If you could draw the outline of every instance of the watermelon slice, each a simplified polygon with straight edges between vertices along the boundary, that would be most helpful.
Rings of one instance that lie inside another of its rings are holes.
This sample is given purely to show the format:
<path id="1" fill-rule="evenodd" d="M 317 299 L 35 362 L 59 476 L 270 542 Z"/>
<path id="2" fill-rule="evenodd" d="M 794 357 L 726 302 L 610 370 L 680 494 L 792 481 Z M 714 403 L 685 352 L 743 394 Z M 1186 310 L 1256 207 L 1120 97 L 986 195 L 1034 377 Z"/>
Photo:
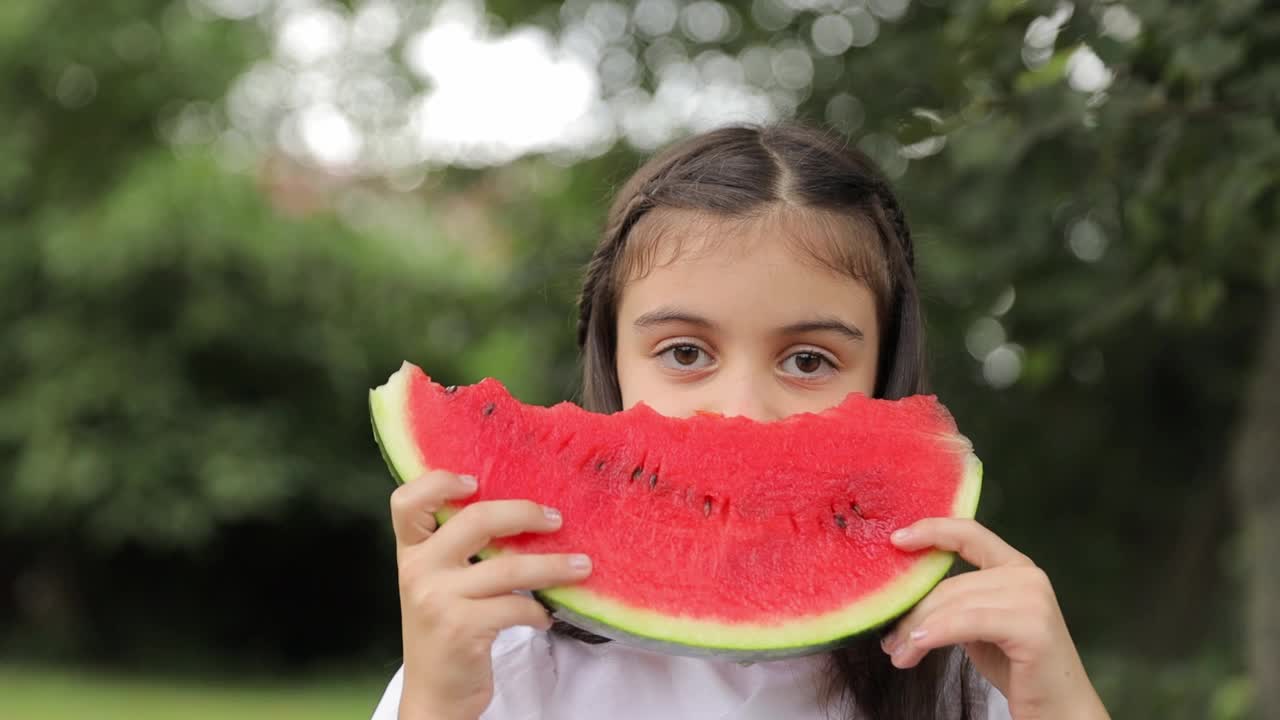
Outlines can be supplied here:
<path id="1" fill-rule="evenodd" d="M 464 388 L 442 387 L 408 362 L 369 396 L 375 435 L 393 475 L 404 483 L 432 468 L 478 477 L 479 489 L 472 497 L 437 514 L 441 523 L 468 502 L 523 497 L 561 510 L 565 521 L 559 532 L 503 538 L 480 554 L 586 552 L 593 560 L 593 574 L 582 583 L 536 593 L 558 618 L 610 638 L 676 654 L 754 661 L 817 653 L 887 623 L 908 610 L 946 574 L 954 559 L 950 552 L 901 552 L 887 540 L 891 531 L 930 516 L 974 517 L 981 484 L 981 464 L 943 406 L 927 395 L 889 402 L 852 394 L 837 408 L 766 423 L 703 413 L 689 418 L 668 418 L 643 405 L 613 414 L 590 413 L 571 403 L 543 407 L 521 404 L 492 378 Z"/>

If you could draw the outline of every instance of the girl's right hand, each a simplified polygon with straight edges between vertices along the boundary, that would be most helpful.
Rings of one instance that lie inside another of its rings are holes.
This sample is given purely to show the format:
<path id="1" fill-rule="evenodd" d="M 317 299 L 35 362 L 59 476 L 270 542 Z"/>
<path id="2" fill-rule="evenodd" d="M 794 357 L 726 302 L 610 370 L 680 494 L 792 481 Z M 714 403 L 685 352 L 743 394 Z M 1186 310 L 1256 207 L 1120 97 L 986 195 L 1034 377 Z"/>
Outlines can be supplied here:
<path id="1" fill-rule="evenodd" d="M 400 720 L 476 720 L 494 697 L 490 648 L 500 630 L 521 624 L 546 630 L 552 624 L 546 611 L 534 599 L 514 593 L 518 590 L 535 590 L 582 581 L 590 572 L 590 561 L 582 555 L 499 555 L 475 564 L 468 561 L 495 538 L 528 532 L 551 533 L 561 526 L 559 512 L 525 500 L 482 501 L 466 506 L 438 529 L 433 514 L 448 501 L 467 497 L 476 490 L 475 479 L 435 470 L 396 489 L 391 496 L 391 513 L 396 540 L 404 658 L 403 685 L 399 715 Z"/>

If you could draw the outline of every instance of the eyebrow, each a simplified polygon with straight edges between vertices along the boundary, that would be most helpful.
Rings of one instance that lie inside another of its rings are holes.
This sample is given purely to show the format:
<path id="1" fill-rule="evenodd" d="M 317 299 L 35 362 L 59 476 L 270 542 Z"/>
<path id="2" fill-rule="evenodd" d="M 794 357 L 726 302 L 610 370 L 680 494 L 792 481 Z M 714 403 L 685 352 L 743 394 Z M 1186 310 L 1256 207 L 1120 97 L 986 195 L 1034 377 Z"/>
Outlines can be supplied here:
<path id="1" fill-rule="evenodd" d="M 834 332 L 856 341 L 864 340 L 864 333 L 856 326 L 845 322 L 835 317 L 825 316 L 813 320 L 794 323 L 780 328 L 779 333 L 785 335 L 793 335 L 811 332 Z"/>
<path id="2" fill-rule="evenodd" d="M 717 326 L 707 318 L 673 307 L 661 307 L 641 315 L 633 323 L 636 328 L 643 329 L 665 324 L 679 323 L 691 325 L 707 329 L 714 330 Z"/>
<path id="3" fill-rule="evenodd" d="M 640 330 L 667 324 L 686 324 L 710 330 L 716 330 L 716 324 L 702 316 L 675 307 L 661 307 L 638 316 L 633 325 Z M 777 335 L 797 335 L 812 332 L 833 332 L 855 341 L 864 340 L 864 334 L 858 327 L 833 316 L 823 316 L 813 319 L 790 324 L 777 329 Z"/>

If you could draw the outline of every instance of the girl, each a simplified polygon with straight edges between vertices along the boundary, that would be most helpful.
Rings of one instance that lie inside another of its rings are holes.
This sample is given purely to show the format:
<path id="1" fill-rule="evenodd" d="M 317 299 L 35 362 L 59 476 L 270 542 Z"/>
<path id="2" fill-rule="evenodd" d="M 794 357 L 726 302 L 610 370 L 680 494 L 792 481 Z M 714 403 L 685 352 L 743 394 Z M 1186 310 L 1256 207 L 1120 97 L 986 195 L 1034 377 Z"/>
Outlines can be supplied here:
<path id="1" fill-rule="evenodd" d="M 554 532 L 564 522 L 555 510 L 519 500 L 471 504 L 438 531 L 430 514 L 449 499 L 465 497 L 477 487 L 474 479 L 435 471 L 394 491 L 391 501 L 399 570 L 404 661 L 375 712 L 374 720 L 704 719 L 859 719 L 1010 718 L 1028 720 L 1107 718 L 1106 712 L 1086 675 L 1047 578 L 1030 560 L 974 521 L 930 518 L 896 532 L 892 541 L 904 550 L 938 548 L 955 552 L 979 569 L 945 579 L 888 633 L 825 656 L 749 665 L 661 655 L 624 646 L 551 621 L 540 604 L 515 592 L 577 582 L 591 573 L 585 556 L 501 556 L 473 565 L 467 559 L 494 538 L 524 532 Z M 580 300 L 579 341 L 584 363 L 583 406 L 606 413 L 644 402 L 663 414 L 684 417 L 702 409 L 766 421 L 837 405 L 851 391 L 895 399 L 924 391 L 924 336 L 915 282 L 912 242 L 903 213 L 887 183 L 867 158 L 816 129 L 788 126 L 723 128 L 685 141 L 647 162 L 623 187 L 609 212 L 606 231 L 590 262 Z"/>

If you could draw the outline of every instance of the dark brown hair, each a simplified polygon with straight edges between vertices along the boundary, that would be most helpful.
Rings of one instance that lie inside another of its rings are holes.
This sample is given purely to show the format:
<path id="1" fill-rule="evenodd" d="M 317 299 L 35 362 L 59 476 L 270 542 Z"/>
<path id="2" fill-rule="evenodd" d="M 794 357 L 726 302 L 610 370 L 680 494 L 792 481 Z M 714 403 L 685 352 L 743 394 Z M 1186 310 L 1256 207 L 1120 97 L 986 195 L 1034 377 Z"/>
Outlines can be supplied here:
<path id="1" fill-rule="evenodd" d="M 583 361 L 582 405 L 595 412 L 615 412 L 623 407 L 616 368 L 616 316 L 621 289 L 636 267 L 633 229 L 655 210 L 697 210 L 721 219 L 745 219 L 779 208 L 838 216 L 850 221 L 847 248 L 827 253 L 825 263 L 867 281 L 877 301 L 881 340 L 875 395 L 893 400 L 926 391 L 924 332 L 915 280 L 913 243 L 905 217 L 889 183 L 870 159 L 826 131 L 790 122 L 782 125 L 728 127 L 697 135 L 671 147 L 643 164 L 620 189 L 608 213 L 604 234 L 590 259 L 579 301 L 578 341 Z M 878 720 L 924 720 L 974 716 L 972 674 L 959 651 L 933 651 L 913 670 L 895 670 L 873 634 L 832 655 L 832 681 L 829 695 L 847 717 L 861 716 Z M 555 630 L 591 643 L 605 640 L 559 622 Z"/>

